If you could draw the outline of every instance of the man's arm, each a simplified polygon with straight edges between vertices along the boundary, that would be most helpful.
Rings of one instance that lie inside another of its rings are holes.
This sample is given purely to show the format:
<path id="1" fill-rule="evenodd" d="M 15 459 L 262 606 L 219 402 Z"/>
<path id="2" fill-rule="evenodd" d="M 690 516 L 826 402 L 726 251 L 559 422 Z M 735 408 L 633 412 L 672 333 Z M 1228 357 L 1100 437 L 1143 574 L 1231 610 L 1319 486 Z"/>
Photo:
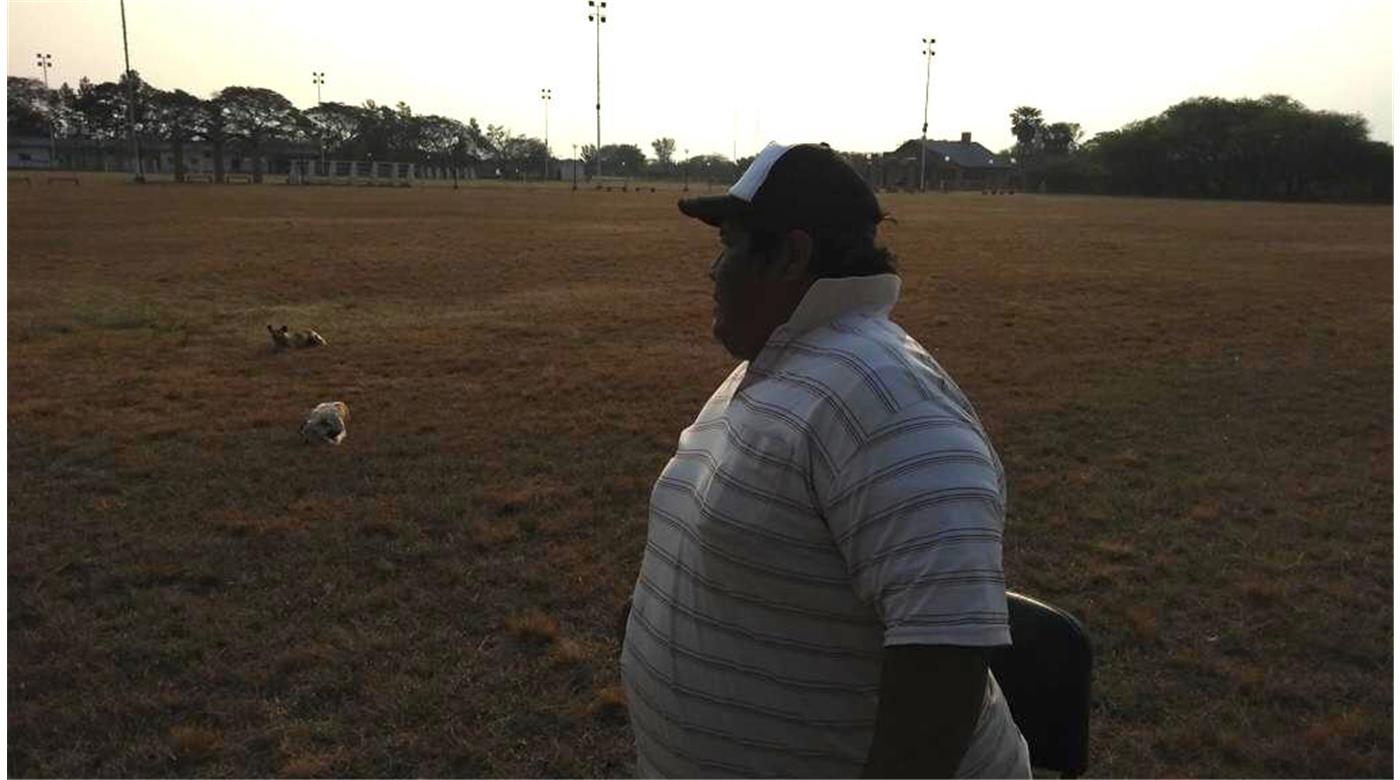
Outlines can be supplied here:
<path id="1" fill-rule="evenodd" d="M 986 651 L 982 648 L 941 645 L 900 645 L 885 648 L 875 734 L 862 775 L 866 777 L 952 777 L 965 753 L 982 709 L 987 683 Z"/>

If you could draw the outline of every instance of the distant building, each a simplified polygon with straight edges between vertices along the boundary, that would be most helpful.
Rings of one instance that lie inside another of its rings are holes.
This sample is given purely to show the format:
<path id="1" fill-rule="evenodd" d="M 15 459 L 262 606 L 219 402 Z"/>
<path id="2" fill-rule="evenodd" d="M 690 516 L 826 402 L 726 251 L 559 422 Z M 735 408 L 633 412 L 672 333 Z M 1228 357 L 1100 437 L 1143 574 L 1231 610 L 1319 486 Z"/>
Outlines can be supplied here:
<path id="1" fill-rule="evenodd" d="M 964 132 L 959 141 L 927 140 L 924 161 L 924 187 L 926 191 L 1008 189 L 1018 185 L 1019 170 L 1009 162 L 997 159 L 996 155 L 981 144 L 973 141 L 970 132 Z M 919 188 L 921 151 L 919 139 L 910 139 L 892 152 L 879 155 L 871 167 L 872 185 L 884 189 L 914 191 Z"/>
<path id="2" fill-rule="evenodd" d="M 7 167 L 13 169 L 50 168 L 54 167 L 51 157 L 51 146 L 49 137 L 13 136 L 7 136 Z"/>
<path id="3" fill-rule="evenodd" d="M 579 181 L 587 180 L 588 176 L 585 165 L 581 160 L 571 159 L 554 160 L 551 164 L 551 172 L 555 178 L 564 181 L 574 181 L 576 176 Z"/>
<path id="4" fill-rule="evenodd" d="M 132 165 L 131 142 L 126 137 L 103 140 L 80 138 L 60 138 L 56 140 L 56 166 L 50 156 L 50 140 L 46 137 L 8 136 L 7 141 L 7 167 L 12 169 L 47 168 L 82 171 L 130 172 Z M 235 139 L 222 145 L 223 172 L 227 174 L 252 174 L 260 169 L 263 176 L 289 175 L 294 161 L 321 160 L 321 153 L 313 142 L 271 141 L 262 148 L 261 158 Z M 139 143 L 142 171 L 147 174 L 174 174 L 177 166 L 175 145 L 167 141 L 144 138 Z M 181 145 L 180 154 L 186 174 L 213 175 L 216 168 L 213 144 L 201 141 L 187 141 Z M 446 165 L 420 165 L 425 178 L 452 178 L 452 170 Z M 456 169 L 459 178 L 476 178 L 479 161 L 472 157 Z"/>

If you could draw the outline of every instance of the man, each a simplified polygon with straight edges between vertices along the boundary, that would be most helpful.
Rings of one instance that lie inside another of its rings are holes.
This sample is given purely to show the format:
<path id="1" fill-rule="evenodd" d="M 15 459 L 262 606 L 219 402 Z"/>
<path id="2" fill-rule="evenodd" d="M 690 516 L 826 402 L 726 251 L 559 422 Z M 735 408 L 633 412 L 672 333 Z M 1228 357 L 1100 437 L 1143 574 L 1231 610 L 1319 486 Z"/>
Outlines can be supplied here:
<path id="1" fill-rule="evenodd" d="M 681 212 L 719 228 L 723 249 L 709 271 L 715 285 L 714 335 L 740 363 L 682 435 L 652 494 L 647 545 L 626 624 L 622 671 L 642 776 L 945 776 L 1030 777 L 1026 746 L 987 667 L 986 649 L 1010 643 L 1001 556 L 1005 490 L 1002 468 L 969 401 L 929 354 L 887 317 L 900 291 L 892 254 L 875 244 L 876 227 L 885 217 L 866 183 L 826 145 L 767 146 L 727 195 L 681 200 Z"/>

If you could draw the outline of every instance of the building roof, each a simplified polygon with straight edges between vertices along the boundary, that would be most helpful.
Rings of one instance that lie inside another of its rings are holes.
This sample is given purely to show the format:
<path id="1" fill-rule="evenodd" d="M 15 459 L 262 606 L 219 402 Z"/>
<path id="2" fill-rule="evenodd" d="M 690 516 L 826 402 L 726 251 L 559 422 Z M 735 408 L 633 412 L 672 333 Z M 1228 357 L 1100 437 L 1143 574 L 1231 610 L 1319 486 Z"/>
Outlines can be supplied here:
<path id="1" fill-rule="evenodd" d="M 980 143 L 969 141 L 930 140 L 926 142 L 929 155 L 944 158 L 947 162 L 962 168 L 1012 169 L 1014 166 L 996 159 L 995 155 Z M 906 142 L 890 155 L 896 157 L 919 154 L 919 139 L 913 139 Z"/>

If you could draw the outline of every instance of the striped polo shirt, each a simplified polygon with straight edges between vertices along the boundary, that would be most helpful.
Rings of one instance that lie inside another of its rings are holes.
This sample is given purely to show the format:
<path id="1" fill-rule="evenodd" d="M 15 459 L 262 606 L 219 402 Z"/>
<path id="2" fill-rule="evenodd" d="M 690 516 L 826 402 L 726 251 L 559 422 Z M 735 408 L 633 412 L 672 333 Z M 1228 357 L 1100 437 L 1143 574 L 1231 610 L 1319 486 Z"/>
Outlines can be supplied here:
<path id="1" fill-rule="evenodd" d="M 897 275 L 816 280 L 788 322 L 776 329 L 757 358 L 739 365 L 706 403 L 655 484 L 650 503 L 648 536 L 620 661 L 642 776 L 858 776 L 873 738 L 884 646 L 909 643 L 991 647 L 1010 643 L 1002 562 L 1005 484 L 1001 465 L 969 401 L 933 358 L 887 317 L 900 292 Z M 1029 776 L 1024 743 L 990 673 L 986 701 L 958 776 Z"/>

